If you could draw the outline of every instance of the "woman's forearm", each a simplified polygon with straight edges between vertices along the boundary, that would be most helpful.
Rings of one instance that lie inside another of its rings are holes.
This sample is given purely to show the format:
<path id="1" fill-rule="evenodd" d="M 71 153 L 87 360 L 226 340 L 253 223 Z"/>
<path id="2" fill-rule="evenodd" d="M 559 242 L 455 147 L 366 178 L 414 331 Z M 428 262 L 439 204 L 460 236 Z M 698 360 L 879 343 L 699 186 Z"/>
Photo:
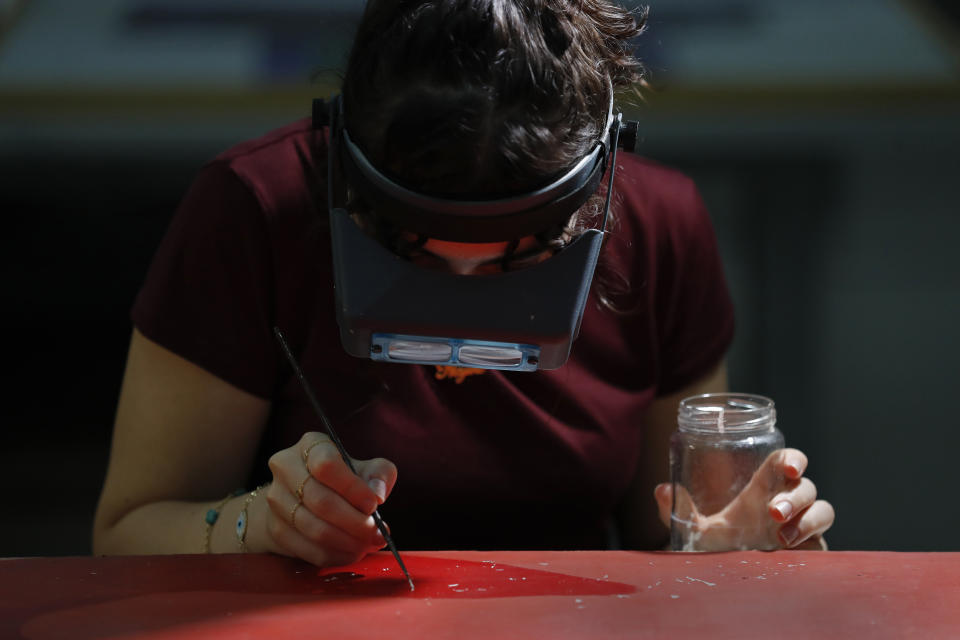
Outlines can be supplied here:
<path id="1" fill-rule="evenodd" d="M 262 490 L 252 500 L 250 492 L 232 497 L 220 507 L 216 520 L 211 526 L 206 521 L 207 513 L 219 505 L 219 501 L 205 502 L 165 501 L 145 504 L 128 512 L 111 525 L 96 521 L 93 536 L 93 550 L 95 555 L 131 555 L 217 553 L 261 552 L 267 550 L 265 528 L 267 505 Z M 247 527 L 244 546 L 242 550 L 236 531 L 237 518 L 247 504 Z M 209 531 L 209 552 L 206 546 Z"/>

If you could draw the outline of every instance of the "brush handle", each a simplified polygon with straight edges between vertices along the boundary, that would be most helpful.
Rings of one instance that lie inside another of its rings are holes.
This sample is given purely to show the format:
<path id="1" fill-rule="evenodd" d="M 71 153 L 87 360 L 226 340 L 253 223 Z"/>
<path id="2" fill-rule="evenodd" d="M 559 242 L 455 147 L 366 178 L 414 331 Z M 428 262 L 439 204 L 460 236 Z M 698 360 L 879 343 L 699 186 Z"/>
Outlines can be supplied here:
<path id="1" fill-rule="evenodd" d="M 279 327 L 274 327 L 274 333 L 284 353 L 299 379 L 304 390 L 315 412 L 321 420 L 327 433 L 337 448 L 344 462 L 355 475 L 359 475 L 356 470 L 343 444 L 321 406 L 288 345 Z M 412 591 L 414 587 L 412 580 L 382 519 L 376 509 L 372 515 L 376 525 L 408 581 Z"/>

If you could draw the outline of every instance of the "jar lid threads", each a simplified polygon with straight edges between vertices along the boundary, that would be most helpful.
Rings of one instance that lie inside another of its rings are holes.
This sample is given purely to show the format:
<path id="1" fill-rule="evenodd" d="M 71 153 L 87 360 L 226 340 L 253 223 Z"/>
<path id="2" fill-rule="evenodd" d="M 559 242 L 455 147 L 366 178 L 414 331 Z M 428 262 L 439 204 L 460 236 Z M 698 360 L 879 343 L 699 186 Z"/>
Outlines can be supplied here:
<path id="1" fill-rule="evenodd" d="M 742 393 L 713 393 L 687 397 L 680 402 L 678 408 L 678 425 L 681 431 L 692 431 L 704 433 L 741 433 L 751 431 L 765 431 L 774 427 L 776 419 L 776 413 L 773 400 L 764 396 Z"/>

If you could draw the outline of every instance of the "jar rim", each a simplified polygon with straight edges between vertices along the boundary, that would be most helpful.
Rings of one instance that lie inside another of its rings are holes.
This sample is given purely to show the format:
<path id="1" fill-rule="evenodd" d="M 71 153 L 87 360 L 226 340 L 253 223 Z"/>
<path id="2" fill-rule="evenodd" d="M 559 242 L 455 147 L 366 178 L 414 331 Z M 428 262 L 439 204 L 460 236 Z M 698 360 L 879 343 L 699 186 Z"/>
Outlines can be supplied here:
<path id="1" fill-rule="evenodd" d="M 771 429 L 776 421 L 776 412 L 773 400 L 768 397 L 756 394 L 733 392 L 721 392 L 696 395 L 682 399 L 678 406 L 678 425 L 680 430 L 713 433 L 763 431 Z"/>

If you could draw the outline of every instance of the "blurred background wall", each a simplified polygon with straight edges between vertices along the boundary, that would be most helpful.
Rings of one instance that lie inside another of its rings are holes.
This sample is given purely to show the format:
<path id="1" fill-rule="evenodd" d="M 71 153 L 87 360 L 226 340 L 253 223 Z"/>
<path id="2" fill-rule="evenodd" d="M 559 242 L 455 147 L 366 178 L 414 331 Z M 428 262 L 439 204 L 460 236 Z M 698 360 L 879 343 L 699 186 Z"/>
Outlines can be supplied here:
<path id="1" fill-rule="evenodd" d="M 645 105 L 624 107 L 642 122 L 641 152 L 695 176 L 714 218 L 739 316 L 738 334 L 730 358 L 732 387 L 774 397 L 787 441 L 810 454 L 810 475 L 837 508 L 838 520 L 828 539 L 835 549 L 956 550 L 960 520 L 951 473 L 960 450 L 960 414 L 954 406 L 960 359 L 960 266 L 956 252 L 960 239 L 960 32 L 954 3 L 919 0 L 664 0 L 652 3 L 649 30 L 639 44 L 654 86 Z M 314 71 L 339 69 L 361 3 L 344 0 L 84 0 L 0 0 L 0 211 L 2 222 L 4 392 L 0 462 L 7 480 L 0 520 L 0 556 L 89 554 L 91 516 L 102 480 L 130 325 L 127 311 L 175 206 L 201 164 L 229 145 L 309 114 L 310 98 L 332 92 L 331 75 L 310 83 Z"/>

